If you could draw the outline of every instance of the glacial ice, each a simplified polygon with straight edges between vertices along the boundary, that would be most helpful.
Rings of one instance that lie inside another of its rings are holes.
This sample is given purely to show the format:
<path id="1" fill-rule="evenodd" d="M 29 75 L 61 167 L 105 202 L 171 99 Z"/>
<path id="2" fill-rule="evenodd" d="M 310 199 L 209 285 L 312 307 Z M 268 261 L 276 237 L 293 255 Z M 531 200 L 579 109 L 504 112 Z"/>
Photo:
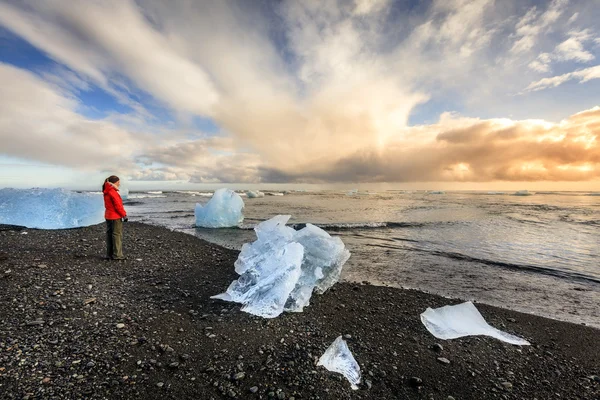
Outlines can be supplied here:
<path id="1" fill-rule="evenodd" d="M 437 338 L 445 340 L 474 335 L 482 335 L 489 336 L 514 345 L 531 345 L 528 341 L 514 335 L 499 330 L 490 326 L 479 312 L 471 301 L 460 304 L 435 309 L 427 308 L 427 310 L 421 314 L 421 320 L 429 332 Z"/>
<path id="2" fill-rule="evenodd" d="M 243 213 L 244 203 L 240 196 L 230 189 L 223 188 L 214 192 L 213 197 L 203 206 L 196 203 L 195 212 L 196 226 L 208 228 L 220 228 L 237 226 L 244 220 Z"/>
<path id="3" fill-rule="evenodd" d="M 236 302 L 243 304 L 242 310 L 266 318 L 275 318 L 284 311 L 301 312 L 308 305 L 313 292 L 321 294 L 338 281 L 343 267 L 350 254 L 339 237 L 332 237 L 322 229 L 310 224 L 298 231 L 286 225 L 290 215 L 279 215 L 259 224 L 254 228 L 258 239 L 251 243 L 244 244 L 234 266 L 240 277 L 231 283 L 225 293 L 212 297 L 218 299 Z"/>
<path id="4" fill-rule="evenodd" d="M 534 194 L 532 193 L 527 190 L 519 190 L 512 195 L 517 196 L 529 196 Z"/>
<path id="5" fill-rule="evenodd" d="M 246 196 L 249 198 L 255 198 L 264 197 L 265 195 L 264 193 L 259 191 L 259 190 L 254 191 L 248 190 L 250 191 L 246 191 Z"/>
<path id="6" fill-rule="evenodd" d="M 340 373 L 347 378 L 350 383 L 353 390 L 357 390 L 361 380 L 360 368 L 349 349 L 345 341 L 339 335 L 320 358 L 317 365 L 319 366 L 323 366 L 330 371 Z"/>
<path id="7" fill-rule="evenodd" d="M 103 196 L 98 193 L 80 193 L 62 189 L 47 189 L 43 188 L 21 189 L 6 188 L 0 190 L 0 224 L 17 225 L 40 229 L 63 229 L 94 225 L 104 221 L 104 207 Z"/>

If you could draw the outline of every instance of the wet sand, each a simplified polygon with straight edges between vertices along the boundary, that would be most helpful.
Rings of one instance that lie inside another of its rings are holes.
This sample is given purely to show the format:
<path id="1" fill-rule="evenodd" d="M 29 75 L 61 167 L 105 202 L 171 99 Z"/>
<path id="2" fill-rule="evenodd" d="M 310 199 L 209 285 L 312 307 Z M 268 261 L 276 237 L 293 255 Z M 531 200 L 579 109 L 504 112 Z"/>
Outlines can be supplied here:
<path id="1" fill-rule="evenodd" d="M 127 262 L 104 261 L 104 225 L 69 230 L 43 231 L 5 227 L 0 230 L 0 394 L 7 399 L 39 398 L 174 399 L 267 398 L 284 399 L 555 399 L 600 399 L 600 330 L 483 305 L 476 306 L 491 325 L 526 338 L 533 346 L 516 347 L 485 336 L 442 341 L 427 333 L 418 316 L 426 309 L 460 302 L 417 291 L 350 283 L 339 283 L 323 295 L 315 295 L 303 313 L 284 314 L 270 321 L 238 311 L 241 306 L 208 298 L 224 291 L 236 275 L 232 267 L 238 253 L 203 241 L 192 236 L 149 225 L 126 223 L 124 243 Z M 355 392 L 344 378 L 315 365 L 317 360 L 338 335 L 344 335 L 363 373 L 363 385 Z"/>

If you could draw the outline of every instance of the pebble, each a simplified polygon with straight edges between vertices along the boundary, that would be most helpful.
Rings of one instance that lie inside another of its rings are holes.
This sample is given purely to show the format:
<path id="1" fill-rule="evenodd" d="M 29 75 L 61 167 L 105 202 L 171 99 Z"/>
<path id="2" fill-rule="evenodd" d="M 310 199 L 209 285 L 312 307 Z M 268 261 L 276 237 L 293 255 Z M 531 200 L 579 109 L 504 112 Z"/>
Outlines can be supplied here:
<path id="1" fill-rule="evenodd" d="M 251 387 L 249 390 L 251 393 L 257 393 L 258 391 L 258 387 L 256 386 Z"/>
<path id="2" fill-rule="evenodd" d="M 118 323 L 116 326 L 117 329 L 121 329 L 125 327 L 125 324 L 121 323 Z"/>
<path id="3" fill-rule="evenodd" d="M 409 380 L 409 384 L 412 386 L 416 387 L 421 386 L 423 385 L 423 381 L 421 378 L 417 377 L 411 377 Z"/>
<path id="4" fill-rule="evenodd" d="M 443 351 L 443 346 L 441 344 L 437 343 L 436 343 L 431 346 L 431 349 L 438 353 Z"/>
<path id="5" fill-rule="evenodd" d="M 240 373 L 236 373 L 233 377 L 234 380 L 240 380 L 244 378 L 245 378 L 245 373 L 243 372 L 238 372 Z"/>
<path id="6" fill-rule="evenodd" d="M 442 357 L 440 357 L 436 359 L 439 361 L 439 362 L 447 365 L 450 364 L 450 360 L 447 360 L 449 359 Z"/>
<path id="7" fill-rule="evenodd" d="M 507 390 L 509 390 L 513 388 L 513 387 L 512 383 L 508 382 L 502 382 L 501 385 Z"/>
<path id="8" fill-rule="evenodd" d="M 157 387 L 162 388 L 164 385 L 164 383 L 162 382 L 158 382 L 156 385 Z"/>
<path id="9" fill-rule="evenodd" d="M 366 384 L 368 390 L 370 390 L 372 387 L 372 382 L 369 380 L 365 380 L 365 384 Z"/>

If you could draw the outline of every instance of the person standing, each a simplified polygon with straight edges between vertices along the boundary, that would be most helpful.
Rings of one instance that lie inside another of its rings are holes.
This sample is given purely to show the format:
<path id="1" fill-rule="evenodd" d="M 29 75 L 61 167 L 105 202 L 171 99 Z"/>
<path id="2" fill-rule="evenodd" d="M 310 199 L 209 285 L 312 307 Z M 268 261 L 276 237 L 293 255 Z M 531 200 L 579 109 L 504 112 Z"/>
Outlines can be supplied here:
<path id="1" fill-rule="evenodd" d="M 105 207 L 106 232 L 107 244 L 107 260 L 126 260 L 123 254 L 122 245 L 123 223 L 128 221 L 127 214 L 123 206 L 122 200 L 119 192 L 120 181 L 119 177 L 112 175 L 106 179 L 103 185 L 103 191 Z"/>

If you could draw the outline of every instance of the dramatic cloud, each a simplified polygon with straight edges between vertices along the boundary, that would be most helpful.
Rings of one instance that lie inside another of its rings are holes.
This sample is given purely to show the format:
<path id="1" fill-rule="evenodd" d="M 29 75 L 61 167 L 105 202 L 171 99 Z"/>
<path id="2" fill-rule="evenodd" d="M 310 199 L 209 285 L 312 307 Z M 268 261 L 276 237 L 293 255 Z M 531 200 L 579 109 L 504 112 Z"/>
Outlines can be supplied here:
<path id="1" fill-rule="evenodd" d="M 399 12 L 400 3 L 387 0 L 250 2 L 165 2 L 160 0 L 77 2 L 24 0 L 0 2 L 0 24 L 44 52 L 61 66 L 34 73 L 3 65 L 1 110 L 4 139 L 22 134 L 1 150 L 3 154 L 74 167 L 116 163 L 125 166 L 131 177 L 142 180 L 187 180 L 198 182 L 470 180 L 592 179 L 597 174 L 596 122 L 581 123 L 576 115 L 559 123 L 525 120 L 463 118 L 444 112 L 459 109 L 469 116 L 471 108 L 489 115 L 520 92 L 522 97 L 572 81 L 584 83 L 600 77 L 599 66 L 585 68 L 596 56 L 593 22 L 593 12 L 574 13 L 577 6 L 566 0 L 534 4 L 515 1 L 500 4 L 491 0 L 439 0 L 415 6 L 412 12 Z M 77 100 L 79 94 L 97 86 L 131 109 L 94 120 L 82 116 L 88 105 Z M 426 119 L 436 124 L 411 126 L 411 115 L 428 108 L 432 110 Z M 218 127 L 209 133 L 192 126 L 198 116 Z M 559 63 L 561 75 L 539 79 Z M 156 103 L 173 117 L 156 116 Z M 567 158 L 560 150 L 567 149 L 579 157 L 576 161 Z M 47 152 L 47 148 L 60 148 L 64 151 Z"/>
<path id="2" fill-rule="evenodd" d="M 107 165 L 128 165 L 133 149 L 138 148 L 139 142 L 132 134 L 109 122 L 86 119 L 76 112 L 80 104 L 67 93 L 61 92 L 59 87 L 52 85 L 33 74 L 0 62 L 0 136 L 2 147 L 2 153 L 27 159 L 58 165 L 92 169 Z"/>
<path id="3" fill-rule="evenodd" d="M 409 128 L 406 137 L 419 138 L 418 140 L 398 140 L 389 143 L 384 149 L 368 148 L 337 160 L 321 160 L 296 171 L 286 171 L 279 169 L 268 169 L 264 172 L 266 180 L 285 181 L 314 181 L 335 182 L 378 181 L 383 182 L 406 181 L 534 181 L 539 180 L 576 181 L 600 178 L 600 106 L 593 109 L 572 116 L 568 119 L 556 124 L 540 121 L 483 120 L 458 118 L 445 114 L 437 125 Z"/>

